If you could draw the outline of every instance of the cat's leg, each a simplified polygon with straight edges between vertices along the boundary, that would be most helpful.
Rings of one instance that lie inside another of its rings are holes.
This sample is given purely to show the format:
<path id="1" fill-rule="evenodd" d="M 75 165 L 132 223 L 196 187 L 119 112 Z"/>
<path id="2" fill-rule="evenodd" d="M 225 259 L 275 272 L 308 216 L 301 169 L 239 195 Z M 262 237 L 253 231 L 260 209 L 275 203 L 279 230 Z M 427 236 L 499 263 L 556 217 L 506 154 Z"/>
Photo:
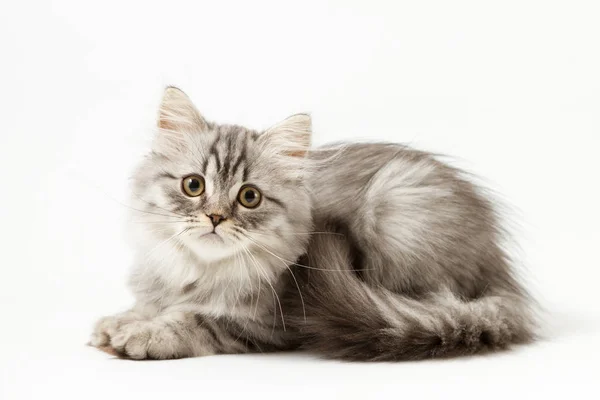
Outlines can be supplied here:
<path id="1" fill-rule="evenodd" d="M 110 346 L 120 355 L 134 359 L 168 359 L 210 355 L 222 353 L 243 353 L 253 350 L 246 340 L 240 340 L 240 334 L 230 327 L 240 325 L 208 317 L 190 311 L 166 311 L 151 319 L 135 320 L 121 325 L 110 338 Z"/>
<path id="2" fill-rule="evenodd" d="M 90 340 L 89 344 L 95 347 L 102 347 L 109 346 L 111 339 L 123 326 L 134 322 L 146 320 L 153 317 L 157 314 L 157 310 L 153 307 L 137 303 L 133 308 L 124 312 L 109 316 L 104 317 L 98 320 L 95 325 Z"/>
<path id="3" fill-rule="evenodd" d="M 193 343 L 197 338 L 198 334 L 194 330 L 187 314 L 179 312 L 179 313 L 162 314 L 150 319 L 132 320 L 119 326 L 110 338 L 110 346 L 120 355 L 134 359 L 163 359 L 187 357 L 193 355 Z"/>

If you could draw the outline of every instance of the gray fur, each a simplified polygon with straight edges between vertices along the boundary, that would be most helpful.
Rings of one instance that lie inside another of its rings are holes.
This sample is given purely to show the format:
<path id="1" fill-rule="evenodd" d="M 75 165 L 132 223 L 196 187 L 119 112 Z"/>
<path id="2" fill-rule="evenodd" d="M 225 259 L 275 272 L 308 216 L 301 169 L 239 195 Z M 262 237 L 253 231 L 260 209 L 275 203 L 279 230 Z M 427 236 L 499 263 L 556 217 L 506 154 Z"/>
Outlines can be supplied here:
<path id="1" fill-rule="evenodd" d="M 129 284 L 138 300 L 130 311 L 98 321 L 90 342 L 97 347 L 109 346 L 122 355 L 136 359 L 152 358 L 161 359 L 227 353 L 303 349 L 326 356 L 354 360 L 400 360 L 463 355 L 505 348 L 534 339 L 534 326 L 531 300 L 514 275 L 508 255 L 503 248 L 504 234 L 490 198 L 460 171 L 441 162 L 432 155 L 395 144 L 348 144 L 310 150 L 310 117 L 298 114 L 263 132 L 207 122 L 180 90 L 168 87 L 161 106 L 158 132 L 153 149 L 134 175 L 132 237 L 137 256 Z M 258 186 L 264 198 L 256 209 L 244 208 L 235 197 L 243 183 Z M 181 189 L 181 180 L 192 173 L 206 178 L 206 192 L 199 197 L 187 197 Z M 225 218 L 212 231 L 211 213 Z"/>

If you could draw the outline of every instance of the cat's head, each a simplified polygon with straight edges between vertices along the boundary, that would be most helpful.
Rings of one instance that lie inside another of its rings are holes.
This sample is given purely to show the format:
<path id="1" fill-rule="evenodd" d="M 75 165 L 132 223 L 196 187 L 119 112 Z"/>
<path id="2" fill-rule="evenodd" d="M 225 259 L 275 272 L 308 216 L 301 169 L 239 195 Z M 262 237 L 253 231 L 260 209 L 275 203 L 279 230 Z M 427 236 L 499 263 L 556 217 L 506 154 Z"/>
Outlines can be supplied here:
<path id="1" fill-rule="evenodd" d="M 136 209 L 134 219 L 138 231 L 143 231 L 145 239 L 153 247 L 166 242 L 191 252 L 200 260 L 210 262 L 257 251 L 273 253 L 286 260 L 299 256 L 304 250 L 311 226 L 310 196 L 303 183 L 311 135 L 311 120 L 307 114 L 294 115 L 262 132 L 233 125 L 219 125 L 206 121 L 187 96 L 178 89 L 169 87 L 164 93 L 158 117 L 158 130 L 153 142 L 152 150 L 134 175 L 133 200 Z"/>

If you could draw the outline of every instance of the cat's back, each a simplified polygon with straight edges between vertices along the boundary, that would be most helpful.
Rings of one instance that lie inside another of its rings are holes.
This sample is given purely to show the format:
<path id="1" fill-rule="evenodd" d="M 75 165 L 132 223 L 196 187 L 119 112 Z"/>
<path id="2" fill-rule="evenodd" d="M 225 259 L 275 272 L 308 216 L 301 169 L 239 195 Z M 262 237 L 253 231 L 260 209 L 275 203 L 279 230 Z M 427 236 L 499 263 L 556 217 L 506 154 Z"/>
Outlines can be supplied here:
<path id="1" fill-rule="evenodd" d="M 336 144 L 323 146 L 310 154 L 310 159 L 314 161 L 313 170 L 308 180 L 317 212 L 322 211 L 328 215 L 355 213 L 382 202 L 386 202 L 386 194 L 396 195 L 399 189 L 404 189 L 403 196 L 394 198 L 397 203 L 409 202 L 414 204 L 417 199 L 423 200 L 440 196 L 458 183 L 456 171 L 437 160 L 429 153 L 417 150 L 404 145 L 388 143 L 354 143 L 352 144 Z"/>
<path id="2" fill-rule="evenodd" d="M 316 151 L 311 156 L 315 162 L 314 170 L 308 181 L 313 199 L 313 213 L 316 229 L 327 229 L 333 225 L 345 232 L 362 261 L 361 268 L 366 268 L 365 279 L 398 290 L 419 292 L 445 286 L 469 296 L 480 289 L 482 275 L 490 275 L 506 268 L 498 242 L 499 229 L 492 205 L 481 190 L 469 181 L 462 172 L 438 160 L 431 154 L 395 144 L 364 143 L 326 147 Z"/>

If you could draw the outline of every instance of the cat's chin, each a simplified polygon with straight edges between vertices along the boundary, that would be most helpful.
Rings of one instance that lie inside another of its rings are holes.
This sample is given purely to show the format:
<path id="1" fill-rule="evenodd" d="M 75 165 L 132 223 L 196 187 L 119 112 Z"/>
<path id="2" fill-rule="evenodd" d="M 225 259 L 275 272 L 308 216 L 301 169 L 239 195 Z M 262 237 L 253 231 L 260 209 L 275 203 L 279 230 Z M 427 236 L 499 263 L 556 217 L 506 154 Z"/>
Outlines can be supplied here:
<path id="1" fill-rule="evenodd" d="M 217 261 L 231 257 L 237 251 L 234 245 L 217 233 L 213 232 L 206 233 L 195 235 L 190 235 L 186 240 L 188 248 L 200 259 L 207 262 L 212 262 Z"/>

